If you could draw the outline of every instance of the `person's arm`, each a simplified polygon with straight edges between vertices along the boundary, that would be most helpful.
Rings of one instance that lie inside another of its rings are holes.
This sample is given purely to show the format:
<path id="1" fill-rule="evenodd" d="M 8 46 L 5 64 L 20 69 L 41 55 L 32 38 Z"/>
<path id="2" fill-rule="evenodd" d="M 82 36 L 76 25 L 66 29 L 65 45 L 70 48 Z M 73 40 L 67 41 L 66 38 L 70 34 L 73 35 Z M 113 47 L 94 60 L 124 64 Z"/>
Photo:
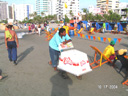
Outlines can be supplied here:
<path id="1" fill-rule="evenodd" d="M 63 44 L 67 44 L 67 43 L 72 41 L 70 38 L 69 40 L 65 40 L 63 43 Z"/>
<path id="2" fill-rule="evenodd" d="M 19 47 L 19 43 L 18 38 L 16 33 L 15 32 L 15 36 L 17 47 L 18 48 Z"/>
<path id="3" fill-rule="evenodd" d="M 5 32 L 5 45 L 8 50 L 7 44 L 7 41 L 6 34 Z"/>

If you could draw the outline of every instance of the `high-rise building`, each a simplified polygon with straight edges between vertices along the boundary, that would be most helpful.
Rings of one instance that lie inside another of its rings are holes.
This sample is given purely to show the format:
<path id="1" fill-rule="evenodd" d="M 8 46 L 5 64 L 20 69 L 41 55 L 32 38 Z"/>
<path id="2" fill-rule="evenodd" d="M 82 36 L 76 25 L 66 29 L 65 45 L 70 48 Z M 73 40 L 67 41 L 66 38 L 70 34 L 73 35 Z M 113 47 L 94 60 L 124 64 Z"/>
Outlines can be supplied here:
<path id="1" fill-rule="evenodd" d="M 12 9 L 13 7 L 12 11 L 13 9 L 13 14 L 14 20 L 22 21 L 27 17 L 29 20 L 29 14 L 32 14 L 33 12 L 33 5 L 29 4 L 16 4 L 18 5 L 14 4 L 11 6 L 13 6 Z"/>
<path id="2" fill-rule="evenodd" d="M 8 3 L 4 1 L 0 1 L 0 20 L 6 20 L 8 17 Z"/>
<path id="3" fill-rule="evenodd" d="M 97 0 L 97 8 L 101 8 L 101 12 L 104 13 L 108 13 L 109 10 L 112 10 L 119 7 L 119 0 Z"/>
<path id="4" fill-rule="evenodd" d="M 57 16 L 59 20 L 63 19 L 63 17 L 64 19 L 66 14 L 69 19 L 70 19 L 74 17 L 74 16 L 78 16 L 79 10 L 79 0 L 58 0 L 58 1 L 57 5 L 58 3 L 56 10 L 57 8 L 56 12 L 57 10 Z M 66 9 L 65 5 L 66 3 L 67 7 Z M 71 15 L 71 13 L 72 13 L 72 14 Z"/>
<path id="5" fill-rule="evenodd" d="M 49 9 L 50 3 L 49 5 L 49 0 L 36 0 L 36 9 L 37 15 L 41 15 L 41 11 L 42 12 L 46 15 L 50 14 L 49 13 Z"/>

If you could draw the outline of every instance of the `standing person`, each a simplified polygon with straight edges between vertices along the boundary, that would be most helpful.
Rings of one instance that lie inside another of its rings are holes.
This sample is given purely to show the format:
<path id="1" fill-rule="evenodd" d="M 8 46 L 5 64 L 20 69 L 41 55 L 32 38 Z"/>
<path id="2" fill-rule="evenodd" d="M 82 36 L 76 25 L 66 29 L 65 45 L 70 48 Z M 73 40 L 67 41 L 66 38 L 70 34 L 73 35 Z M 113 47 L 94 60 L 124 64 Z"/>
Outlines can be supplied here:
<path id="1" fill-rule="evenodd" d="M 90 22 L 88 20 L 87 27 L 87 31 L 91 30 L 90 29 Z"/>
<path id="2" fill-rule="evenodd" d="M 12 25 L 8 25 L 8 27 L 7 25 L 8 31 L 5 31 L 5 44 L 8 51 L 8 56 L 10 61 L 13 61 L 15 65 L 18 63 L 16 62 L 17 60 L 17 49 L 19 46 L 18 38 L 17 37 L 17 33 L 16 35 L 15 31 L 12 30 Z"/>
<path id="3" fill-rule="evenodd" d="M 29 33 L 31 32 L 31 28 L 30 23 L 28 27 Z"/>
<path id="4" fill-rule="evenodd" d="M 32 33 L 34 33 L 35 29 L 35 25 L 32 23 L 31 25 Z"/>
<path id="5" fill-rule="evenodd" d="M 41 25 L 39 23 L 38 28 L 38 33 L 40 37 L 41 28 Z"/>
<path id="6" fill-rule="evenodd" d="M 47 23 L 45 21 L 44 25 L 46 31 L 46 29 Z"/>
<path id="7" fill-rule="evenodd" d="M 65 44 L 71 41 L 71 39 L 68 35 L 67 33 L 66 35 L 66 32 L 64 28 L 60 28 L 59 33 L 58 31 L 50 41 L 49 44 L 49 50 L 51 61 L 49 63 L 53 65 L 51 66 L 55 69 L 53 70 L 57 70 L 57 67 L 60 53 L 59 47 L 60 43 L 62 47 L 64 43 Z"/>
<path id="8" fill-rule="evenodd" d="M 62 27 L 66 30 L 66 34 L 70 35 L 69 34 L 69 27 L 67 26 L 67 22 L 64 23 L 66 24 Z"/>
<path id="9" fill-rule="evenodd" d="M 104 21 L 103 24 L 103 33 L 105 33 L 106 25 Z"/>
<path id="10" fill-rule="evenodd" d="M 126 33 L 128 36 L 128 25 L 127 23 L 126 29 Z"/>

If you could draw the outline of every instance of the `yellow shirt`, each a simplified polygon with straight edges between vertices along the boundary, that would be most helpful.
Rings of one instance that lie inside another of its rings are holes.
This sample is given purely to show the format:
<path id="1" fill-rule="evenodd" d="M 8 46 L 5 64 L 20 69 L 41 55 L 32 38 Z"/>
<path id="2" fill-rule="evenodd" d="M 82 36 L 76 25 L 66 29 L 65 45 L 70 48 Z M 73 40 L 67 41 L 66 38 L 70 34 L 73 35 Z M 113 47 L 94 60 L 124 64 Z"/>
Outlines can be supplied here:
<path id="1" fill-rule="evenodd" d="M 110 56 L 115 54 L 115 51 L 113 46 L 109 45 L 105 48 L 105 49 L 103 53 L 108 59 Z"/>
<path id="2" fill-rule="evenodd" d="M 68 35 L 69 27 L 64 25 L 63 27 L 66 31 L 66 35 L 67 33 Z"/>

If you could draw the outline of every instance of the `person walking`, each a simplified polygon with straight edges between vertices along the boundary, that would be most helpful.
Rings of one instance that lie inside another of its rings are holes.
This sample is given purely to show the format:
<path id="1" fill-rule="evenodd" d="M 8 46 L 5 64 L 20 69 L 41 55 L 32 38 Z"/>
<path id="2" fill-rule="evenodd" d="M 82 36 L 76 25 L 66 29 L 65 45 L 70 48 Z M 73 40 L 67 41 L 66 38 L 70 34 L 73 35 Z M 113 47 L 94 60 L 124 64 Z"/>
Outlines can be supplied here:
<path id="1" fill-rule="evenodd" d="M 41 25 L 40 24 L 36 27 L 38 27 L 38 33 L 40 37 L 41 28 Z"/>
<path id="2" fill-rule="evenodd" d="M 12 30 L 12 25 L 8 25 L 7 27 L 8 29 L 9 30 L 5 31 L 5 44 L 8 51 L 8 56 L 10 61 L 13 61 L 15 65 L 17 65 L 17 61 L 16 63 L 17 59 L 17 49 L 19 46 L 18 38 L 17 37 L 17 33 L 16 35 L 15 31 Z"/>

